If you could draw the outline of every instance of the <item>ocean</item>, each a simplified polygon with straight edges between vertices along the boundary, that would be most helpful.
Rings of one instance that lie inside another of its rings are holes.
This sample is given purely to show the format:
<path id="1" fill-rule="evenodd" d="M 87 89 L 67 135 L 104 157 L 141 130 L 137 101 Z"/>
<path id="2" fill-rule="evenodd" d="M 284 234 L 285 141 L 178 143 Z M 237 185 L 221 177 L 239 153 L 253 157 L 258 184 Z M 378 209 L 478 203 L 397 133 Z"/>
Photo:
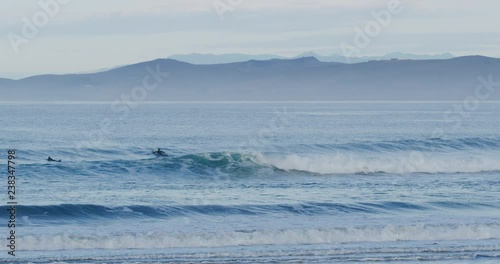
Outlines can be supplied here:
<path id="1" fill-rule="evenodd" d="M 8 149 L 16 150 L 16 198 L 15 257 L 8 254 L 8 240 L 4 240 L 0 253 L 0 262 L 25 263 L 389 263 L 500 263 L 500 102 L 485 102 L 473 106 L 458 102 L 261 102 L 177 103 L 167 102 L 132 104 L 120 109 L 110 103 L 5 103 L 0 103 L 0 170 L 3 201 L 0 215 L 1 237 L 9 237 L 8 221 L 7 170 Z M 158 148 L 168 153 L 169 157 L 157 157 L 151 152 Z M 49 156 L 63 162 L 47 162 Z"/>

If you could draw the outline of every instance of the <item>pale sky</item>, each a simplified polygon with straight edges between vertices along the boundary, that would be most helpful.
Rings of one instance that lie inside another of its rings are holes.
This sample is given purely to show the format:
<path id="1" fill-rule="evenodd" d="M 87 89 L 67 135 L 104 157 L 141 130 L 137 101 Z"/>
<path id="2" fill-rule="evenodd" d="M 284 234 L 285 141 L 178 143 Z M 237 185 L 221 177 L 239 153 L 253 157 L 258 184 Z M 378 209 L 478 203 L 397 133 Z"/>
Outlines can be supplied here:
<path id="1" fill-rule="evenodd" d="M 271 54 L 294 56 L 304 52 L 313 51 L 323 55 L 342 54 L 341 43 L 353 45 L 357 27 L 363 30 L 368 23 L 375 21 L 372 12 L 386 12 L 388 3 L 395 0 L 166 0 L 1 0 L 0 5 L 0 77 L 13 78 L 35 74 L 84 72 L 187 53 L 228 53 Z M 391 15 L 390 23 L 381 27 L 380 33 L 370 38 L 370 44 L 360 50 L 360 55 L 380 55 L 392 52 L 427 54 L 450 52 L 455 55 L 480 55 L 500 57 L 500 0 L 400 0 L 402 11 Z M 34 26 L 38 33 L 26 36 L 23 32 L 26 22 L 32 23 L 36 17 L 40 20 Z M 221 20 L 214 6 L 215 1 L 228 9 Z M 39 3 L 59 3 L 46 12 Z"/>

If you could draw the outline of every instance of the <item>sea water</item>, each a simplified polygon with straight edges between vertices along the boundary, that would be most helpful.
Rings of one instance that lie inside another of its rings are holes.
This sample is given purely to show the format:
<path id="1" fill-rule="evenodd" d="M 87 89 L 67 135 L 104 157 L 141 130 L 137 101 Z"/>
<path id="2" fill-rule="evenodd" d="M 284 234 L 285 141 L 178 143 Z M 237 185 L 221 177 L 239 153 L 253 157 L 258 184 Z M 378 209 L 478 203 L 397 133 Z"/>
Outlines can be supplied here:
<path id="1" fill-rule="evenodd" d="M 0 103 L 0 133 L 1 185 L 4 191 L 0 219 L 2 237 L 7 237 L 7 149 L 16 149 L 17 198 L 16 257 L 8 256 L 7 239 L 2 243 L 0 261 L 17 262 L 99 263 L 122 262 L 222 263 L 291 262 L 322 263 L 345 262 L 383 263 L 387 262 L 500 263 L 500 103 L 482 103 L 474 108 L 460 108 L 461 102 L 416 103 L 412 102 L 388 103 L 166 103 L 133 104 L 125 111 L 118 111 L 109 103 Z M 169 157 L 155 157 L 151 151 L 158 148 L 168 153 Z M 63 162 L 46 162 L 48 156 Z"/>

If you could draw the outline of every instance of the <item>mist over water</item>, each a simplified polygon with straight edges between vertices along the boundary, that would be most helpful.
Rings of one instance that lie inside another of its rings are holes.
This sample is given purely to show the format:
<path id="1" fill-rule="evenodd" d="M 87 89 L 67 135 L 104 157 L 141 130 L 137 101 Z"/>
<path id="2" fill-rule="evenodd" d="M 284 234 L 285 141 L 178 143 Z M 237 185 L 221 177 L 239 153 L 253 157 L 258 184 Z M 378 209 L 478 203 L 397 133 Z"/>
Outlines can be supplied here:
<path id="1" fill-rule="evenodd" d="M 283 263 L 304 259 L 320 263 L 341 261 L 376 262 L 429 260 L 446 263 L 461 260 L 480 263 L 497 262 L 500 256 L 500 119 L 500 103 L 484 103 L 457 127 L 457 119 L 447 118 L 446 113 L 454 103 L 153 103 L 137 105 L 126 118 L 113 112 L 108 104 L 0 104 L 1 138 L 2 154 L 9 148 L 17 149 L 19 198 L 18 217 L 20 260 L 34 260 L 72 262 L 98 261 L 111 262 L 128 258 L 132 261 L 157 261 L 223 263 L 245 258 L 251 263 L 280 259 Z M 151 151 L 160 147 L 169 157 L 155 157 Z M 59 163 L 46 162 L 48 156 L 63 161 Z M 0 221 L 8 221 L 3 214 Z"/>

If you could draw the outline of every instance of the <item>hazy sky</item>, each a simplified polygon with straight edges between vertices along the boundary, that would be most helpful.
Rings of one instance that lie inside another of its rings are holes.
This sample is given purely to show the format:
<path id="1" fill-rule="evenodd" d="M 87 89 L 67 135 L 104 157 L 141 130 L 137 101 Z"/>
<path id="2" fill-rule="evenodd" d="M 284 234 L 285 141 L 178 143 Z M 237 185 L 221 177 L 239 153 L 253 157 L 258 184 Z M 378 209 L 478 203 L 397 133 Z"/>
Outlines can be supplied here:
<path id="1" fill-rule="evenodd" d="M 397 0 L 173 0 L 1 0 L 0 5 L 0 59 L 0 77 L 16 77 L 29 74 L 83 72 L 186 53 L 235 53 L 293 55 L 311 51 L 323 54 L 342 53 L 340 47 L 343 42 L 353 46 L 357 28 L 364 29 L 367 24 L 374 20 L 371 12 L 385 12 L 388 2 Z M 400 0 L 403 11 L 391 15 L 390 23 L 371 38 L 368 46 L 359 49 L 361 55 L 378 55 L 396 51 L 410 53 L 437 53 L 450 52 L 456 55 L 478 54 L 496 57 L 500 57 L 500 0 Z M 38 19 L 34 26 L 38 32 L 29 36 L 22 32 L 27 22 L 33 23 L 33 19 Z M 45 12 L 39 3 L 54 3 L 55 1 L 68 2 L 51 8 L 54 12 Z M 214 7 L 214 3 L 227 10 L 221 19 Z M 17 54 L 11 43 L 16 43 Z"/>

